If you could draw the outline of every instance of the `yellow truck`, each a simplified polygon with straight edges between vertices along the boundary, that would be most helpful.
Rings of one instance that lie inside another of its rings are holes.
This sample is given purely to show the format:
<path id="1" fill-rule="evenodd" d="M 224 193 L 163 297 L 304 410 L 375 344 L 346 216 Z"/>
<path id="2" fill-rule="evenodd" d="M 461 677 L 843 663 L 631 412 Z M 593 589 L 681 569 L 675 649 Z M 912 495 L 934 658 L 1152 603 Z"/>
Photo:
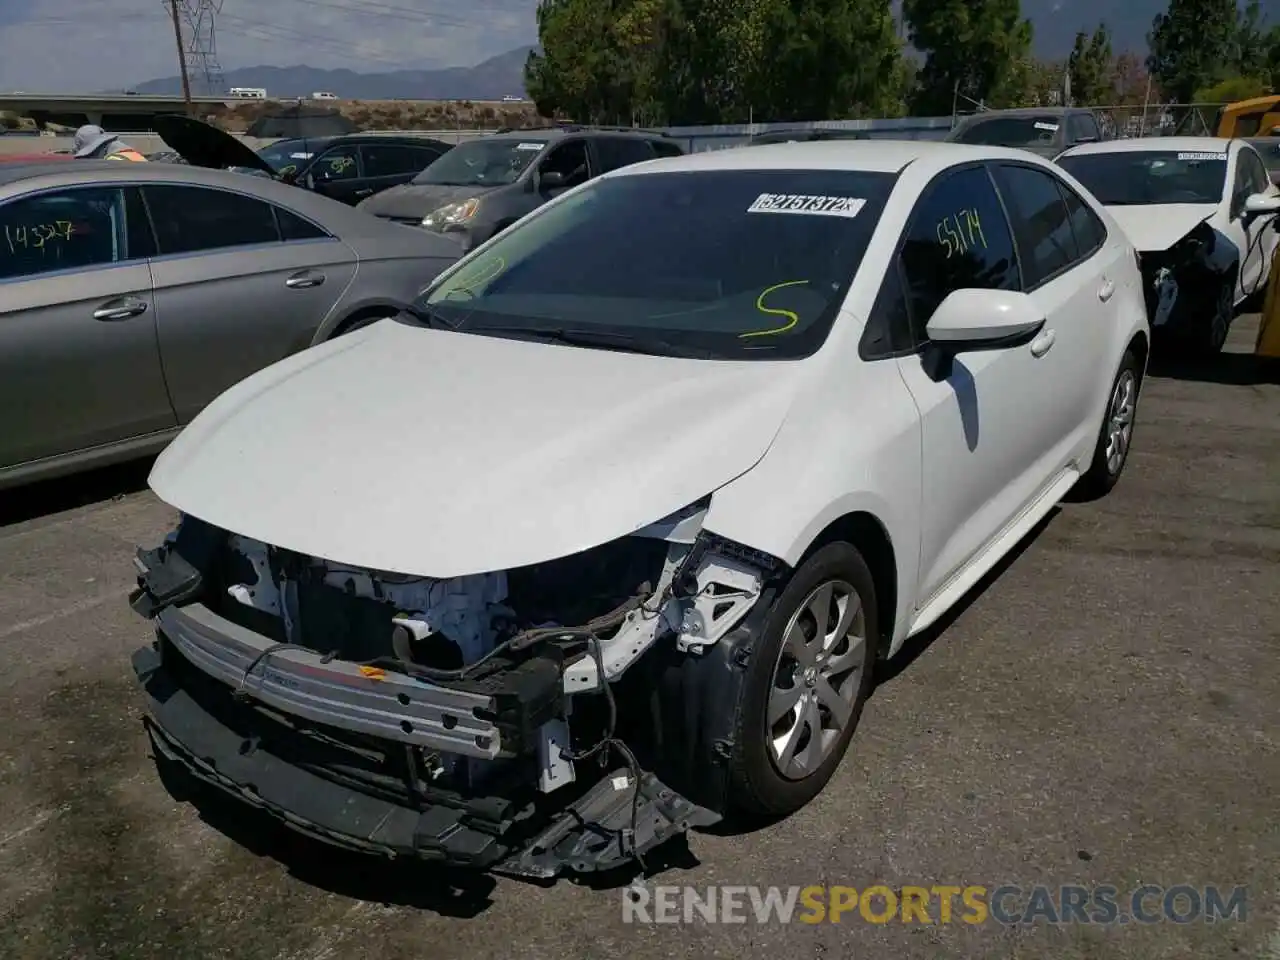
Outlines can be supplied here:
<path id="1" fill-rule="evenodd" d="M 1280 248 L 1278 248 L 1273 260 L 1268 287 L 1261 316 L 1260 327 L 1255 347 L 1255 356 L 1271 358 L 1280 358 Z"/>
<path id="2" fill-rule="evenodd" d="M 1241 138 L 1264 137 L 1280 134 L 1280 94 L 1254 98 L 1228 104 L 1220 110 L 1217 120 L 1217 136 L 1227 138 L 1237 137 Z"/>

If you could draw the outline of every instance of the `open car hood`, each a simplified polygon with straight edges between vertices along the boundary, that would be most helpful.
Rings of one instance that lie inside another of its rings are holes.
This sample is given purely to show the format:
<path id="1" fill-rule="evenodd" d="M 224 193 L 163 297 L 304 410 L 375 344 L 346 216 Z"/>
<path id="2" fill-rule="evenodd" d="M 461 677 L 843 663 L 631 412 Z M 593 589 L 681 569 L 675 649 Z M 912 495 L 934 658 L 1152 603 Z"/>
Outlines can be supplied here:
<path id="1" fill-rule="evenodd" d="M 1193 230 L 1198 224 L 1211 218 L 1217 211 L 1217 204 L 1157 204 L 1153 205 L 1132 205 L 1108 206 L 1107 210 L 1119 224 L 1138 252 L 1155 253 L 1167 250 Z"/>
<path id="2" fill-rule="evenodd" d="M 801 363 L 675 359 L 443 331 L 387 320 L 287 358 L 237 384 L 202 411 L 157 460 L 148 482 L 161 499 L 184 513 L 244 536 L 311 556 L 385 572 L 445 578 L 502 570 L 564 557 L 632 533 L 704 497 L 751 469 L 772 445 L 808 365 Z"/>
<path id="3" fill-rule="evenodd" d="M 247 167 L 276 177 L 275 171 L 243 142 L 211 125 L 184 115 L 166 115 L 154 118 L 154 131 L 172 149 L 191 165 L 215 169 L 226 169 L 232 167 Z"/>

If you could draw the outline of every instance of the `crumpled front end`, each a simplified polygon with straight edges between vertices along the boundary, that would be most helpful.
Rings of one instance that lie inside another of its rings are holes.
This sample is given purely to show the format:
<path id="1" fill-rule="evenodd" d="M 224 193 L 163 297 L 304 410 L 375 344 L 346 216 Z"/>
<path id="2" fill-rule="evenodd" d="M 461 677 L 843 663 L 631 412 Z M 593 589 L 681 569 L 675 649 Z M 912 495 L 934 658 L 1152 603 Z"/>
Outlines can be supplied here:
<path id="1" fill-rule="evenodd" d="M 690 827 L 713 824 L 724 810 L 715 789 L 694 791 L 705 806 L 687 799 L 650 769 L 666 748 L 652 746 L 654 677 L 675 658 L 705 658 L 732 632 L 740 635 L 779 561 L 702 531 L 706 500 L 635 533 L 575 555 L 516 569 L 445 580 L 382 573 L 294 553 L 229 533 L 188 516 L 160 547 L 138 553 L 133 609 L 156 622 L 157 643 L 136 652 L 133 663 L 149 699 L 148 729 L 158 756 L 180 764 L 191 774 L 321 840 L 368 852 L 435 860 L 530 877 L 620 868 Z M 732 671 L 706 670 L 712 682 L 732 684 Z M 731 723 L 730 712 L 707 723 Z"/>
<path id="2" fill-rule="evenodd" d="M 1201 222 L 1184 237 L 1165 250 L 1140 252 L 1139 258 L 1149 319 L 1154 336 L 1164 339 L 1196 336 L 1199 328 L 1211 320 L 1221 293 L 1222 284 L 1231 282 L 1227 270 L 1230 242 L 1207 223 Z"/>

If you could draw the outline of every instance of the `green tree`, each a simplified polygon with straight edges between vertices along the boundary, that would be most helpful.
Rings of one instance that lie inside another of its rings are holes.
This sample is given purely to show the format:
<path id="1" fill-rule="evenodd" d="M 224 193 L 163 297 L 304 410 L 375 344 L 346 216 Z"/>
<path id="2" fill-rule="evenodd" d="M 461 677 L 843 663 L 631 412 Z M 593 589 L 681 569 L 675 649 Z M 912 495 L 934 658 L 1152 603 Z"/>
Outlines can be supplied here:
<path id="1" fill-rule="evenodd" d="M 1268 38 L 1263 26 L 1259 0 L 1250 0 L 1239 14 L 1235 34 L 1234 66 L 1240 77 L 1261 77 L 1266 73 L 1268 56 Z"/>
<path id="2" fill-rule="evenodd" d="M 1236 0 L 1170 0 L 1167 11 L 1155 17 L 1148 37 L 1149 53 L 1147 66 L 1167 95 L 1180 102 L 1190 102 L 1197 91 L 1226 77 L 1238 59 L 1239 14 Z"/>
<path id="3" fill-rule="evenodd" d="M 902 112 L 904 68 L 888 0 L 542 0 L 538 12 L 541 53 L 532 53 L 526 66 L 526 87 L 541 110 L 591 122 L 632 122 L 644 124 L 742 122 L 749 120 L 821 119 Z"/>
<path id="4" fill-rule="evenodd" d="M 1267 45 L 1268 49 L 1266 70 L 1269 74 L 1269 79 L 1272 93 L 1280 94 L 1280 25 L 1274 25 L 1269 32 Z"/>
<path id="5" fill-rule="evenodd" d="M 1100 24 L 1091 35 L 1082 31 L 1077 34 L 1073 49 L 1068 60 L 1071 94 L 1073 101 L 1078 104 L 1093 105 L 1111 105 L 1115 97 L 1113 78 L 1114 61 L 1110 33 L 1105 24 Z"/>
<path id="6" fill-rule="evenodd" d="M 1261 96 L 1268 92 L 1268 85 L 1266 81 L 1257 78 L 1241 77 L 1232 77 L 1196 91 L 1194 97 L 1195 101 L 1208 104 L 1217 103 L 1229 103 Z"/>
<path id="7" fill-rule="evenodd" d="M 903 11 L 912 44 L 926 56 L 914 105 L 917 114 L 951 114 L 954 104 L 964 111 L 978 101 L 990 107 L 1008 106 L 1026 97 L 1032 27 L 1022 15 L 1019 0 L 903 0 Z"/>

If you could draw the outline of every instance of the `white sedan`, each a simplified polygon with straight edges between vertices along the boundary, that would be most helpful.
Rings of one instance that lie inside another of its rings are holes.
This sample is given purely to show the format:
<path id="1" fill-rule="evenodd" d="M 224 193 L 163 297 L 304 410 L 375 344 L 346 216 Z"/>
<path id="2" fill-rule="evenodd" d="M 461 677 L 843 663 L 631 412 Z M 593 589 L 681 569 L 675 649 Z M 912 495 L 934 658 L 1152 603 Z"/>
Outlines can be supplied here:
<path id="1" fill-rule="evenodd" d="M 623 167 L 566 193 L 470 254 L 423 293 L 413 310 L 287 360 L 233 388 L 205 410 L 158 460 L 149 483 L 184 519 L 165 546 L 141 553 L 134 609 L 156 620 L 161 640 L 134 656 L 151 701 L 156 750 L 304 831 L 386 854 L 429 856 L 524 876 L 610 868 L 677 832 L 739 810 L 779 814 L 797 809 L 824 788 L 847 749 L 880 660 L 937 621 L 1067 495 L 1101 496 L 1120 478 L 1129 449 L 1150 337 L 1134 248 L 1109 214 L 1057 166 L 1018 150 L 938 143 L 829 141 L 710 152 Z M 232 688 L 290 724 L 222 713 Z M 262 744 L 244 754 L 245 722 L 259 724 Z M 531 795 L 533 820 L 512 820 Z"/>
<path id="2" fill-rule="evenodd" d="M 1280 191 L 1254 147 L 1244 141 L 1205 137 L 1123 139 L 1077 146 L 1057 156 L 1057 163 L 1083 183 L 1120 223 L 1140 252 L 1149 312 L 1157 340 L 1165 339 L 1192 355 L 1217 354 L 1225 342 L 1234 315 L 1263 294 L 1280 235 L 1276 214 L 1280 209 Z"/>

